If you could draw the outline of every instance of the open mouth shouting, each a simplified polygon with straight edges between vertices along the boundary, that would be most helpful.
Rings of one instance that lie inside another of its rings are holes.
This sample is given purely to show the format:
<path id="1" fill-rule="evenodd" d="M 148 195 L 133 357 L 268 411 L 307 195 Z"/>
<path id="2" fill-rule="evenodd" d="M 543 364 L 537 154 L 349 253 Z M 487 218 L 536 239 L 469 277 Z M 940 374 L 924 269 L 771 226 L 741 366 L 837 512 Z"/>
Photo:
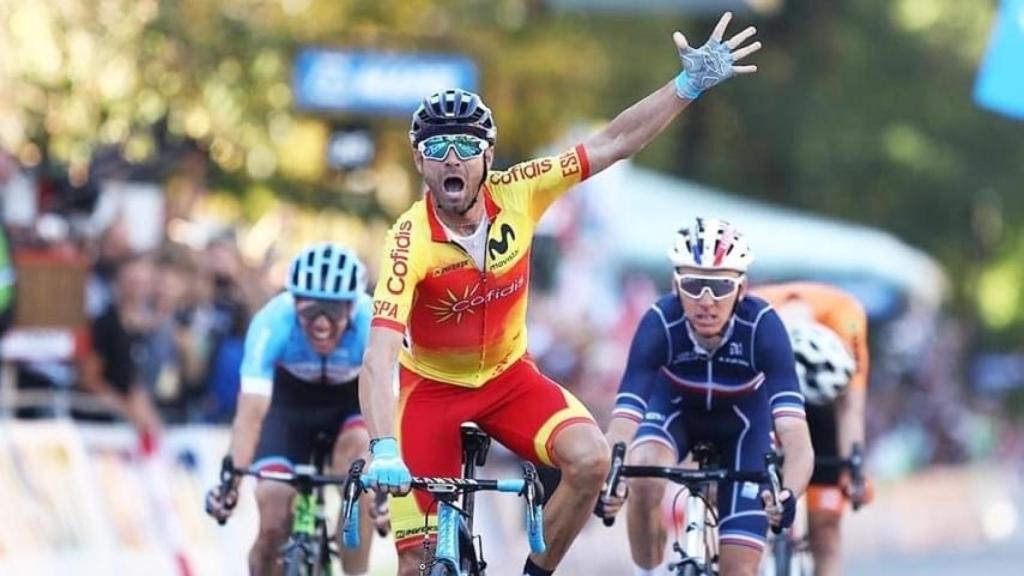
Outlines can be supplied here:
<path id="1" fill-rule="evenodd" d="M 451 200 L 460 200 L 466 187 L 466 182 L 461 176 L 452 174 L 445 177 L 442 182 L 442 187 L 446 197 Z"/>

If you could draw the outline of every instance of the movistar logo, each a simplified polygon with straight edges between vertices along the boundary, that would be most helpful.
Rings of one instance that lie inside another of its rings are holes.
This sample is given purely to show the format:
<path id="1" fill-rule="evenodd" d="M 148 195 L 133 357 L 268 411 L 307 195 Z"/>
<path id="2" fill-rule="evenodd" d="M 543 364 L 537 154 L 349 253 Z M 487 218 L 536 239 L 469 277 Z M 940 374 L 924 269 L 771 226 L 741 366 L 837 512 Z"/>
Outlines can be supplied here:
<path id="1" fill-rule="evenodd" d="M 500 230 L 501 237 L 500 241 L 492 238 L 488 242 L 488 252 L 492 260 L 501 255 L 505 254 L 509 248 L 509 240 L 515 240 L 515 233 L 512 227 L 506 223 L 502 223 Z"/>

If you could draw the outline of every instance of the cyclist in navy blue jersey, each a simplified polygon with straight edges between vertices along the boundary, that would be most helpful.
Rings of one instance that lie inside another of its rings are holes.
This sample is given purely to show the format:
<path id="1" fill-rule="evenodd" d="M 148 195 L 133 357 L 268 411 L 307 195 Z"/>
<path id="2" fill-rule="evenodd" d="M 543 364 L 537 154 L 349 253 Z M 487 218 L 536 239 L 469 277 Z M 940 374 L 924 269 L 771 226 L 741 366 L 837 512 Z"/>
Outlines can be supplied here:
<path id="1" fill-rule="evenodd" d="M 292 261 L 286 290 L 272 299 L 255 315 L 246 335 L 238 406 L 232 432 L 230 452 L 236 467 L 290 470 L 297 464 L 309 464 L 318 435 L 327 438 L 332 445 L 331 458 L 335 472 L 346 470 L 353 459 L 367 456 L 369 439 L 359 406 L 357 385 L 372 316 L 371 300 L 366 291 L 365 267 L 352 251 L 335 244 L 325 243 L 307 247 Z M 259 533 L 248 558 L 251 574 L 270 574 L 291 527 L 292 501 L 297 492 L 289 485 L 271 481 L 260 481 L 254 490 L 260 516 Z M 342 549 L 342 563 L 346 574 L 359 575 L 368 573 L 369 533 L 363 533 L 359 550 Z M 207 512 L 219 519 L 227 519 L 238 495 L 233 491 L 223 503 L 216 488 L 207 495 Z M 371 522 L 363 522 L 364 528 L 369 529 Z"/>
<path id="2" fill-rule="evenodd" d="M 696 442 L 711 442 L 717 447 L 721 466 L 737 470 L 763 471 L 774 431 L 786 454 L 783 472 L 784 484 L 780 504 L 773 503 L 764 486 L 751 483 L 722 483 L 718 492 L 721 575 L 755 575 L 770 524 L 786 526 L 792 522 L 796 502 L 807 486 L 814 460 L 789 335 L 775 311 L 763 300 L 746 295 L 746 271 L 754 257 L 744 237 L 724 220 L 698 218 L 692 226 L 680 230 L 669 254 L 674 270 L 675 291 L 660 298 L 642 319 L 634 337 L 608 434 L 609 442 L 633 441 L 626 459 L 630 464 L 672 466 L 681 461 Z M 666 481 L 654 479 L 632 479 L 627 518 L 631 549 L 638 574 L 654 574 L 662 562 L 666 535 L 661 507 Z M 620 502 L 607 502 L 606 513 L 617 512 Z"/>

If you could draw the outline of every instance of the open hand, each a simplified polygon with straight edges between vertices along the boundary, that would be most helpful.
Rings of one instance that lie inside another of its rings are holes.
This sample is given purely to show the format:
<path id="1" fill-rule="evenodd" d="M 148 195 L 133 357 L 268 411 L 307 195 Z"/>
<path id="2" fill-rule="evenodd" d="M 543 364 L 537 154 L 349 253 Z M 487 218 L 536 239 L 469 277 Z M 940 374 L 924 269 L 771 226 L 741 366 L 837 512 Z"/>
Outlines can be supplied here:
<path id="1" fill-rule="evenodd" d="M 735 65 L 736 62 L 759 50 L 762 46 L 759 41 L 744 45 L 757 31 L 754 27 L 750 26 L 723 42 L 726 29 L 732 18 L 732 12 L 725 12 L 718 22 L 706 43 L 699 48 L 695 49 L 689 45 L 684 35 L 678 31 L 672 34 L 685 72 L 676 80 L 677 91 L 681 97 L 692 100 L 697 98 L 701 93 L 737 74 L 749 74 L 757 71 L 757 65 Z"/>

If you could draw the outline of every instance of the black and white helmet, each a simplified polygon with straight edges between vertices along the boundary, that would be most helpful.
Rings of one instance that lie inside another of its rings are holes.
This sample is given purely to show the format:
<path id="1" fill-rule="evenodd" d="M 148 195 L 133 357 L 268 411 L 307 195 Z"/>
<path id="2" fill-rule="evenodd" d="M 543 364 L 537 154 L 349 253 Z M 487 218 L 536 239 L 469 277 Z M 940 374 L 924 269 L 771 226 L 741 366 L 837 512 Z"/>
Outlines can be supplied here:
<path id="1" fill-rule="evenodd" d="M 824 325 L 814 322 L 805 321 L 788 324 L 787 329 L 796 360 L 796 369 L 802 392 L 807 402 L 813 405 L 828 405 L 845 392 L 856 369 L 856 363 L 850 352 L 836 333 Z"/>
<path id="2" fill-rule="evenodd" d="M 423 100 L 413 115 L 409 135 L 411 144 L 415 147 L 423 140 L 438 134 L 468 134 L 486 140 L 492 147 L 495 143 L 497 132 L 491 111 L 476 93 L 460 89 L 449 89 L 432 94 Z"/>

